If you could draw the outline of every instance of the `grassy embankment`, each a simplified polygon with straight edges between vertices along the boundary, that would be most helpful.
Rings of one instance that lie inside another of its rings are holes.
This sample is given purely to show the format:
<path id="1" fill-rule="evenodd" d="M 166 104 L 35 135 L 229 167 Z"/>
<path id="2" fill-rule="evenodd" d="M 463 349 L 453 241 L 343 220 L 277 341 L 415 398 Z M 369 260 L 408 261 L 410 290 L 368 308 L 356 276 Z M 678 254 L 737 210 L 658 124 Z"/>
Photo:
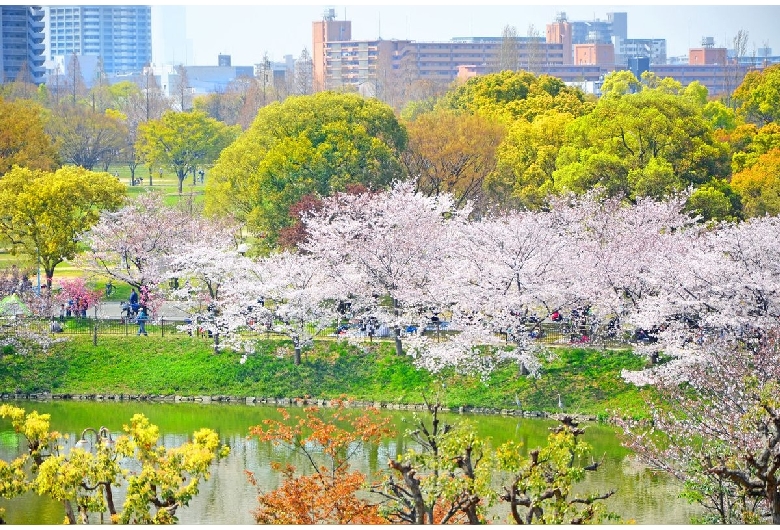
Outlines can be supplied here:
<path id="1" fill-rule="evenodd" d="M 646 415 L 645 398 L 640 390 L 622 381 L 620 371 L 624 368 L 638 369 L 644 362 L 626 351 L 600 351 L 595 349 L 557 348 L 557 358 L 545 364 L 541 378 L 518 377 L 516 365 L 497 370 L 486 383 L 475 377 L 449 372 L 437 378 L 413 366 L 409 357 L 395 357 L 391 343 L 366 344 L 364 351 L 342 342 L 320 341 L 305 357 L 300 366 L 292 364 L 291 343 L 284 341 L 263 341 L 257 353 L 241 365 L 238 354 L 224 353 L 214 356 L 211 340 L 174 335 L 163 337 L 100 337 L 98 345 L 93 347 L 89 336 L 76 336 L 44 353 L 25 355 L 4 355 L 0 365 L 0 391 L 32 393 L 46 391 L 59 394 L 223 395 L 245 397 L 312 397 L 328 399 L 345 395 L 354 399 L 390 403 L 422 403 L 424 394 L 430 399 L 438 394 L 446 406 L 515 409 L 515 395 L 519 398 L 524 410 L 556 412 L 559 393 L 567 412 L 606 416 L 618 411 L 623 415 L 638 417 Z"/>

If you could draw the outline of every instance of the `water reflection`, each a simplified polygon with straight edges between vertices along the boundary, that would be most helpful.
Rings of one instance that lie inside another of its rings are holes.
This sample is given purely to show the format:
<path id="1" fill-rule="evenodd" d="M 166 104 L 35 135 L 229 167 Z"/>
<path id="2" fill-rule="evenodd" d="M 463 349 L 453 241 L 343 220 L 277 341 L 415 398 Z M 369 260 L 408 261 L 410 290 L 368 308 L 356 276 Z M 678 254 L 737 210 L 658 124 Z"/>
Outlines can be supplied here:
<path id="1" fill-rule="evenodd" d="M 257 489 L 246 480 L 246 471 L 253 472 L 258 484 L 265 491 L 278 487 L 280 476 L 271 469 L 271 461 L 284 461 L 306 470 L 308 463 L 300 453 L 292 453 L 286 448 L 247 437 L 250 428 L 268 418 L 282 419 L 275 407 L 219 404 L 58 402 L 16 402 L 19 407 L 52 415 L 52 429 L 69 435 L 71 445 L 84 427 L 105 425 L 111 432 L 119 432 L 135 413 L 143 413 L 160 428 L 162 442 L 167 446 L 177 446 L 188 440 L 194 431 L 202 427 L 210 427 L 218 432 L 222 441 L 231 447 L 231 455 L 214 466 L 211 480 L 201 484 L 200 493 L 189 507 L 180 509 L 177 514 L 182 524 L 252 524 L 252 512 L 257 506 Z M 591 492 L 617 489 L 617 493 L 607 501 L 610 509 L 641 524 L 686 524 L 697 509 L 678 498 L 679 486 L 666 475 L 651 472 L 635 461 L 629 451 L 620 445 L 613 427 L 589 424 L 585 439 L 594 448 L 592 457 L 605 462 L 597 473 L 587 473 L 587 479 L 578 489 Z M 494 447 L 512 438 L 531 448 L 544 444 L 552 421 L 501 417 L 469 416 L 482 436 L 491 437 Z M 375 475 L 386 468 L 388 460 L 406 451 L 411 443 L 403 434 L 413 426 L 412 412 L 388 411 L 383 413 L 389 417 L 397 434 L 375 446 L 369 445 L 357 451 L 353 465 L 367 475 Z M 65 515 L 59 503 L 29 494 L 21 498 L 0 502 L 6 509 L 6 521 L 11 524 L 60 524 Z M 24 442 L 11 430 L 9 422 L 0 420 L 0 457 L 8 461 L 24 450 Z M 446 415 L 442 418 L 452 422 L 462 420 L 464 416 Z M 506 513 L 499 510 L 497 522 L 506 522 Z M 120 506 L 125 492 L 121 490 L 115 493 Z M 303 413 L 303 409 L 291 409 L 293 417 Z"/>

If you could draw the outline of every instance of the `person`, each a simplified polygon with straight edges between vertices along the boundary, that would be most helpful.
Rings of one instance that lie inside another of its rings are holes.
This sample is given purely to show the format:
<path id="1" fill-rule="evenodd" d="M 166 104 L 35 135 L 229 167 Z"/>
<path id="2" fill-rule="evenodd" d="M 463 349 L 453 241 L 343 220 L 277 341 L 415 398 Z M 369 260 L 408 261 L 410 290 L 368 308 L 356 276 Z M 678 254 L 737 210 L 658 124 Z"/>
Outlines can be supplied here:
<path id="1" fill-rule="evenodd" d="M 138 315 L 137 320 L 139 326 L 138 333 L 138 337 L 142 334 L 147 337 L 147 332 L 145 326 L 145 324 L 148 319 L 148 314 L 146 306 L 141 306 L 140 311 Z"/>
<path id="2" fill-rule="evenodd" d="M 552 314 L 551 316 L 551 320 L 555 322 L 560 322 L 562 319 L 562 315 L 560 314 L 559 310 L 556 309 Z"/>
<path id="3" fill-rule="evenodd" d="M 139 301 L 139 296 L 136 290 L 134 289 L 133 288 L 129 299 L 130 307 L 130 309 L 132 313 L 136 313 L 138 311 Z"/>

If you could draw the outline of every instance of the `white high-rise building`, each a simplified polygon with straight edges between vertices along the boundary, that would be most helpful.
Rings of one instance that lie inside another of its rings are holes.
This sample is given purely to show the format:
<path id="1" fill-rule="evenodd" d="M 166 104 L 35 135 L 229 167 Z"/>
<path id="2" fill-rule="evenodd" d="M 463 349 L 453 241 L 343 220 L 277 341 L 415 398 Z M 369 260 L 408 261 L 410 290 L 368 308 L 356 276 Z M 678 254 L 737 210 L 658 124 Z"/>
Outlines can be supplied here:
<path id="1" fill-rule="evenodd" d="M 67 58 L 74 54 L 80 58 L 90 58 L 96 62 L 101 61 L 104 72 L 109 75 L 137 73 L 152 62 L 151 7 L 142 5 L 110 6 L 89 5 L 73 6 L 58 5 L 46 7 L 46 57 L 53 62 L 67 63 Z"/>

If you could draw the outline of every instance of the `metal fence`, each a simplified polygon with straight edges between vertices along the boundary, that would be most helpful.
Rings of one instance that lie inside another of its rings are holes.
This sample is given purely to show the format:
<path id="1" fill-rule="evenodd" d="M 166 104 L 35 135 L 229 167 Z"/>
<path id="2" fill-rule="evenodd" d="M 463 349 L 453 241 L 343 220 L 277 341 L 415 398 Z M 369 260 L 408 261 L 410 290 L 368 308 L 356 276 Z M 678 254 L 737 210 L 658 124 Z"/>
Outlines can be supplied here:
<path id="1" fill-rule="evenodd" d="M 125 336 L 136 335 L 139 328 L 138 323 L 132 319 L 67 317 L 62 319 L 44 319 L 33 317 L 17 317 L 0 320 L 0 333 L 13 333 L 26 332 L 57 335 Z M 631 341 L 631 333 L 602 334 L 584 325 L 575 325 L 565 322 L 543 322 L 531 327 L 525 327 L 515 330 L 502 331 L 498 334 L 508 343 L 516 341 L 519 336 L 532 341 L 549 345 L 576 345 L 584 347 L 626 347 Z M 213 338 L 212 334 L 187 320 L 161 318 L 146 322 L 145 328 L 148 335 L 163 336 L 193 336 L 207 338 Z M 246 336 L 255 335 L 258 339 L 283 338 L 284 336 L 264 326 L 247 328 Z M 367 342 L 377 340 L 393 340 L 394 331 L 385 329 L 385 333 L 359 333 L 355 336 L 363 339 Z M 339 324 L 335 323 L 332 327 L 317 332 L 313 325 L 308 332 L 319 337 L 338 337 Z M 427 330 L 423 334 L 440 339 L 458 332 L 455 330 Z M 402 336 L 409 335 L 404 330 Z"/>

